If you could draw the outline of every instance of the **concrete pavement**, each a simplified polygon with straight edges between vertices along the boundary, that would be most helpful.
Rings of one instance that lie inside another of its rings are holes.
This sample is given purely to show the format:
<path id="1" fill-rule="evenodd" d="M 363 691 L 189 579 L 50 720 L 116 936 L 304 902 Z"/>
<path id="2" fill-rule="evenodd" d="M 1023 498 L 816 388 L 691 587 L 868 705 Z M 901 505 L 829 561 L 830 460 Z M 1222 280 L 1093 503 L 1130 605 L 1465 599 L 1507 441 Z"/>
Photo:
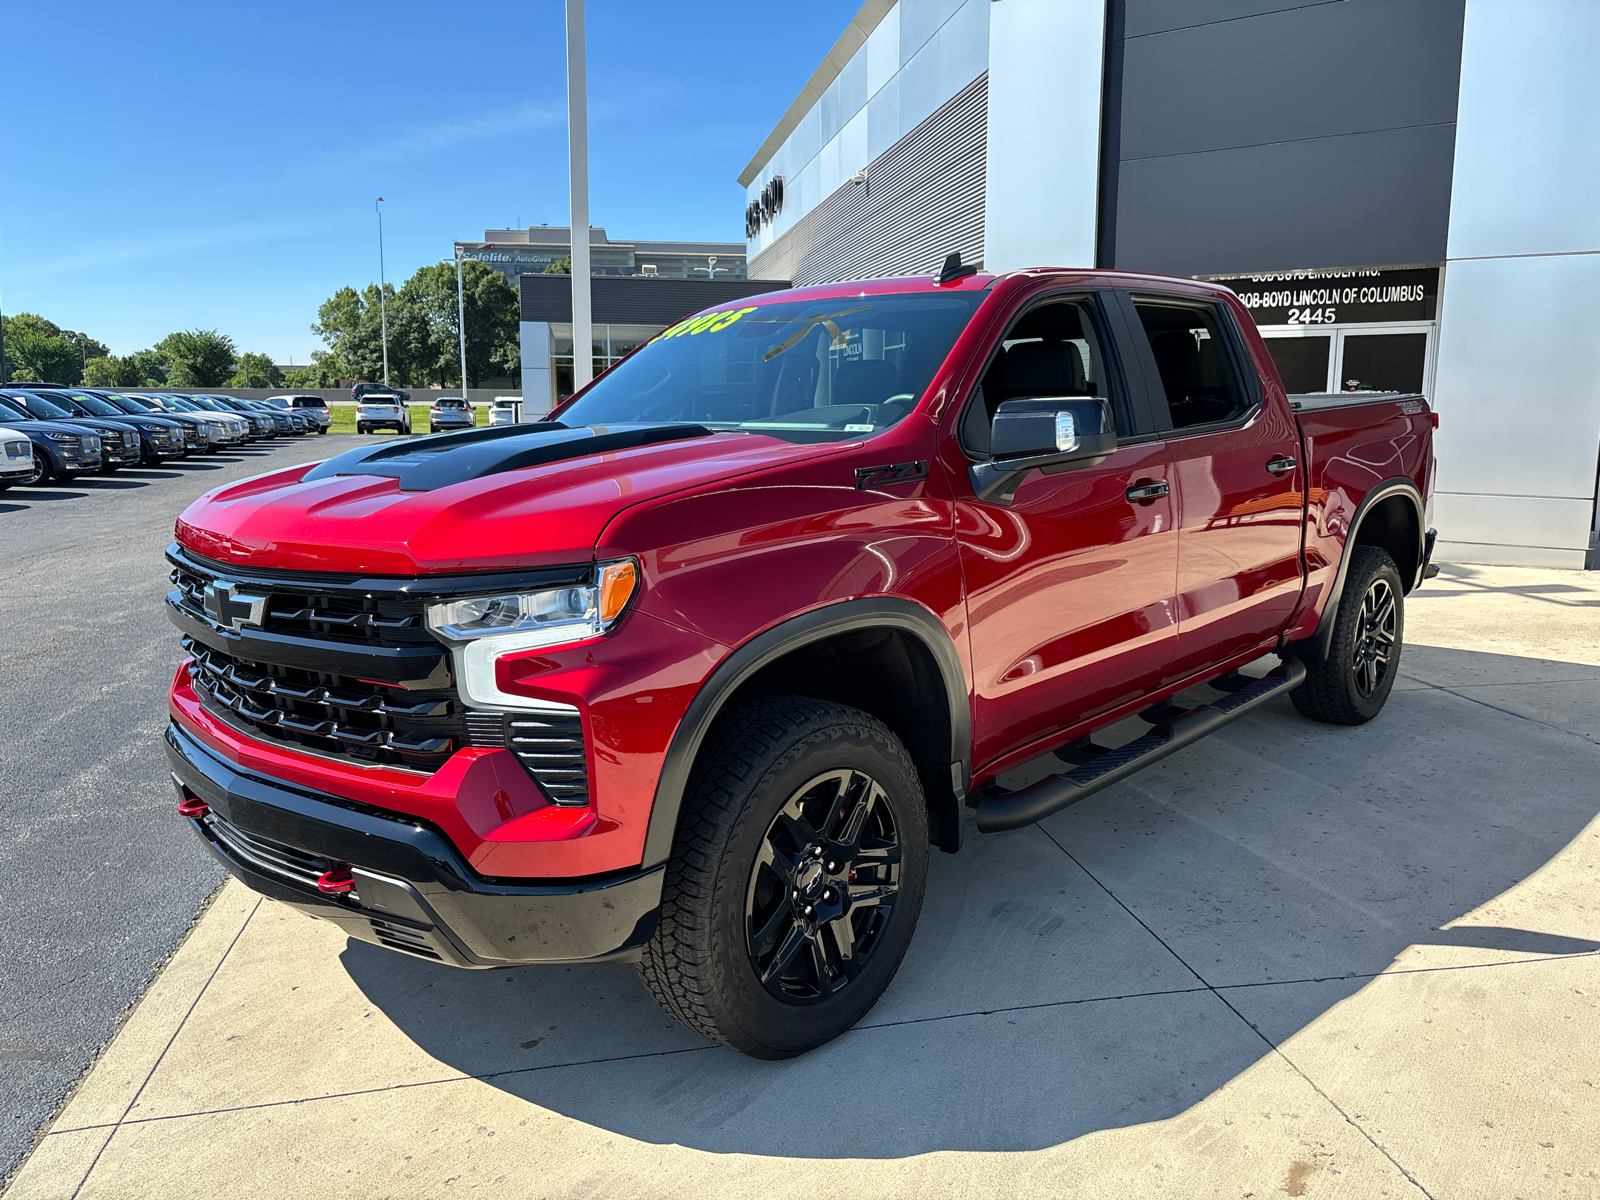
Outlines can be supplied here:
<path id="1" fill-rule="evenodd" d="M 229 883 L 13 1180 L 5 1198 L 249 1196 L 432 1197 L 457 1191 L 521 1197 L 801 1196 L 1600 1197 L 1600 580 L 1579 573 L 1449 567 L 1410 601 L 1403 678 L 1382 718 L 1357 730 L 1317 726 L 1276 705 L 1045 823 L 935 858 L 919 934 L 891 990 L 856 1030 L 798 1061 L 759 1064 L 706 1045 L 659 1013 L 624 966 L 463 973 L 377 950 Z"/>
<path id="2" fill-rule="evenodd" d="M 0 797 L 0 1048 L 0 1178 L 13 1168 L 185 932 L 224 874 L 200 845 L 172 835 L 172 793 L 160 740 L 166 719 L 165 689 L 184 652 L 162 609 L 169 568 L 163 557 L 177 515 L 206 488 L 335 453 L 358 443 L 354 436 L 284 439 L 150 468 L 131 468 L 48 487 L 12 487 L 0 496 L 0 731 Z"/>

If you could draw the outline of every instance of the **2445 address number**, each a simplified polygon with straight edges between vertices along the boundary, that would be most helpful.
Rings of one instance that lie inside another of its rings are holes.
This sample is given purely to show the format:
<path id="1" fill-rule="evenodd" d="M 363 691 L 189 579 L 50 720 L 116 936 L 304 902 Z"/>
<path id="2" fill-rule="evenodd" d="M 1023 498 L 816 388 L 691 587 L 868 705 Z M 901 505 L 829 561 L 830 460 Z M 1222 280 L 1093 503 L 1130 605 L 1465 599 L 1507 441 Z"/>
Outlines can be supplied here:
<path id="1" fill-rule="evenodd" d="M 1336 310 L 1332 307 L 1324 308 L 1289 308 L 1287 324 L 1292 325 L 1323 324 L 1335 323 Z"/>

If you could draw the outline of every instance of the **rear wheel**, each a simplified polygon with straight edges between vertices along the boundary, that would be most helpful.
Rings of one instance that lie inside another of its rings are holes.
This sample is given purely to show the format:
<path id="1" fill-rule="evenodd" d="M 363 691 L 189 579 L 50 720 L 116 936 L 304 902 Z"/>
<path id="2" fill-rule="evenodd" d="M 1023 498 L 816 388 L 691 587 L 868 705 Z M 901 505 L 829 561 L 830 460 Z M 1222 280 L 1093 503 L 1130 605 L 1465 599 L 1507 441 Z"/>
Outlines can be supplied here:
<path id="1" fill-rule="evenodd" d="M 1403 640 L 1403 591 L 1398 569 L 1388 553 L 1374 546 L 1354 546 L 1351 561 L 1326 660 L 1309 666 L 1306 682 L 1291 695 L 1300 714 L 1325 723 L 1359 726 L 1374 718 L 1383 707 L 1397 675 Z"/>
<path id="2" fill-rule="evenodd" d="M 927 814 L 918 775 L 899 739 L 875 717 L 843 705 L 781 696 L 744 705 L 717 720 L 695 768 L 667 869 L 658 928 L 638 967 L 643 984 L 668 1013 L 713 1041 L 754 1057 L 777 1059 L 800 1054 L 845 1032 L 873 1006 L 895 974 L 913 933 L 921 906 L 928 862 Z"/>

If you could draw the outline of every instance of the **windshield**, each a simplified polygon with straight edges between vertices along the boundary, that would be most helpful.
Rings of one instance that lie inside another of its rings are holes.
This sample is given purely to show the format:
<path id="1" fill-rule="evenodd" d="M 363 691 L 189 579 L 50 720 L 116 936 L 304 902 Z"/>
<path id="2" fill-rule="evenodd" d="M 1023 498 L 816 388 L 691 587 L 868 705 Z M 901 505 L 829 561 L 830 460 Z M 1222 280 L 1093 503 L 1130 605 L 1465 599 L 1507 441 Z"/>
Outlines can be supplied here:
<path id="1" fill-rule="evenodd" d="M 114 417 L 125 415 L 121 410 L 99 398 L 81 393 L 72 393 L 71 398 L 90 413 L 96 415 L 105 416 L 109 415 Z"/>
<path id="2" fill-rule="evenodd" d="M 214 412 L 218 412 L 222 411 L 220 407 L 206 397 L 192 396 L 187 398 L 187 403 L 196 408 Z"/>
<path id="3" fill-rule="evenodd" d="M 773 303 L 703 314 L 672 327 L 620 364 L 555 418 L 567 425 L 630 423 L 697 423 L 713 428 L 761 432 L 796 442 L 839 441 L 884 430 L 909 414 L 983 296 L 981 292 L 941 293 L 921 292 Z"/>
<path id="4" fill-rule="evenodd" d="M 22 407 L 35 418 L 44 420 L 70 418 L 74 415 L 68 410 L 43 399 L 36 395 L 31 394 L 18 397 L 12 402 Z"/>
<path id="5" fill-rule="evenodd" d="M 453 398 L 441 398 L 435 401 L 435 407 L 450 409 L 465 409 L 466 405 L 465 401 Z"/>
<path id="6" fill-rule="evenodd" d="M 22 420 L 31 420 L 35 419 L 18 405 L 9 397 L 0 397 L 0 417 Z"/>
<path id="7" fill-rule="evenodd" d="M 105 397 L 106 401 L 129 415 L 143 415 L 151 411 L 159 411 L 157 406 L 118 394 L 106 393 Z"/>
<path id="8" fill-rule="evenodd" d="M 295 407 L 306 408 L 317 408 L 326 407 L 326 402 L 317 397 L 296 397 L 293 403 Z"/>

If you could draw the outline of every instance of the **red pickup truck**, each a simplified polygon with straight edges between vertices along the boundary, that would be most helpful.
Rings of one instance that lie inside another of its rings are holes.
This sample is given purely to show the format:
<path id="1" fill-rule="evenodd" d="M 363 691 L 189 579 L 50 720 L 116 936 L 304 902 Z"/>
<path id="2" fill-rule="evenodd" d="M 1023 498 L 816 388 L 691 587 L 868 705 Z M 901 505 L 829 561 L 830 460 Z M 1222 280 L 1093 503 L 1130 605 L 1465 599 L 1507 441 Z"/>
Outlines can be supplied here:
<path id="1" fill-rule="evenodd" d="M 699 314 L 665 331 L 538 423 L 383 442 L 210 491 L 177 520 L 168 608 L 188 652 L 172 683 L 167 747 L 183 815 L 230 871 L 252 887 L 392 950 L 459 967 L 628 959 L 665 1009 L 712 1040 L 762 1058 L 794 1055 L 834 1037 L 868 1011 L 895 973 L 918 920 L 931 848 L 1036 822 L 1284 694 L 1310 719 L 1356 725 L 1379 713 L 1398 671 L 1403 597 L 1428 574 L 1433 415 L 1420 395 L 1287 396 L 1246 311 L 1229 291 L 1205 283 L 1113 272 L 1026 270 L 995 277 L 950 262 L 939 276 L 853 282 L 773 293 Z M 1009 792 L 996 779 L 1034 758 L 1054 767 L 1040 782 Z M 1137 714 L 1150 730 L 1118 746 L 1092 736 Z"/>

